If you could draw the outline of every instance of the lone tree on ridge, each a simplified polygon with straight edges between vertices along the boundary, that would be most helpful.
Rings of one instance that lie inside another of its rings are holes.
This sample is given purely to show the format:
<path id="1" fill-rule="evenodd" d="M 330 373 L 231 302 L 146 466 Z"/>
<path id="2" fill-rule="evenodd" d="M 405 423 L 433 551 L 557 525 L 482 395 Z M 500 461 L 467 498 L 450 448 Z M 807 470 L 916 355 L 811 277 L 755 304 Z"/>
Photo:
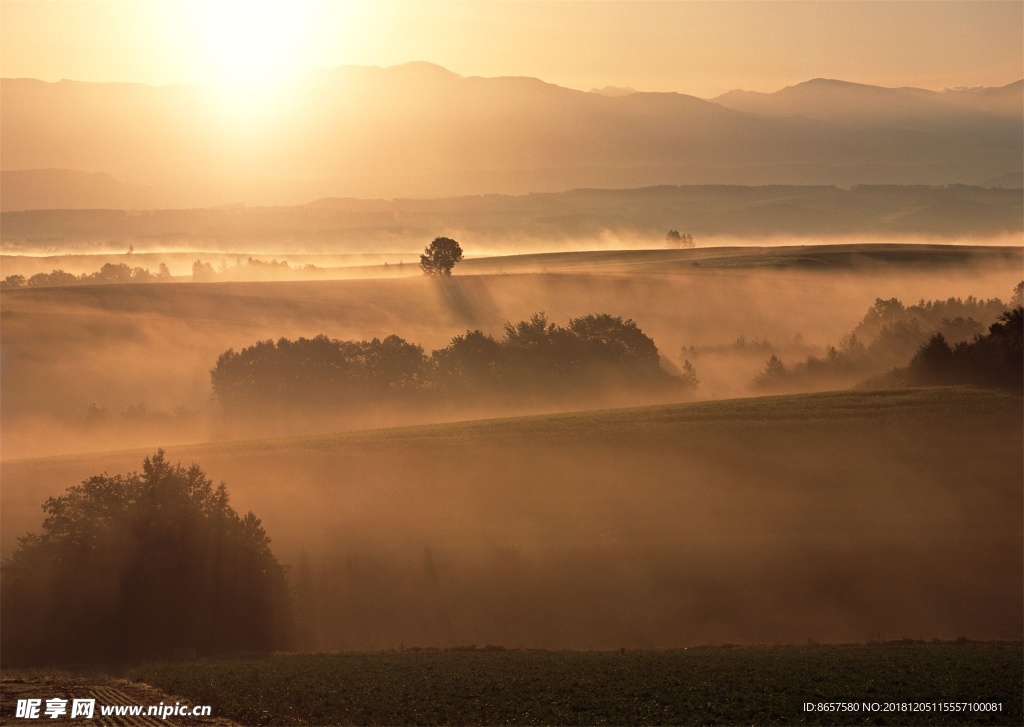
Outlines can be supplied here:
<path id="1" fill-rule="evenodd" d="M 446 237 L 438 237 L 433 240 L 420 257 L 420 266 L 425 275 L 441 275 L 450 276 L 453 266 L 463 259 L 463 250 L 457 241 Z"/>

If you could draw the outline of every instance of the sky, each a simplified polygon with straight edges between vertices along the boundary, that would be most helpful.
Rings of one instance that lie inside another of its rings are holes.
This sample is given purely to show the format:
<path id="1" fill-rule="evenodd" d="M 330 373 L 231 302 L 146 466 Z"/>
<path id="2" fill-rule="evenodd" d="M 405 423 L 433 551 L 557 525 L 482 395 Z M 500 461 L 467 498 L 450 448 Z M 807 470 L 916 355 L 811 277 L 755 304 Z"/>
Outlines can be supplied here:
<path id="1" fill-rule="evenodd" d="M 587 90 L 611 85 L 646 91 L 676 91 L 709 98 L 735 88 L 770 92 L 817 76 L 885 86 L 951 87 L 1004 85 L 1024 77 L 1024 4 L 1020 0 L 970 1 L 865 0 L 665 2 L 387 1 L 178 1 L 142 0 L 105 1 L 1 0 L 0 5 L 0 76 L 155 84 L 190 83 L 264 84 L 285 80 L 315 68 L 354 64 L 390 66 L 413 61 L 430 61 L 465 76 L 531 76 L 564 86 Z"/>

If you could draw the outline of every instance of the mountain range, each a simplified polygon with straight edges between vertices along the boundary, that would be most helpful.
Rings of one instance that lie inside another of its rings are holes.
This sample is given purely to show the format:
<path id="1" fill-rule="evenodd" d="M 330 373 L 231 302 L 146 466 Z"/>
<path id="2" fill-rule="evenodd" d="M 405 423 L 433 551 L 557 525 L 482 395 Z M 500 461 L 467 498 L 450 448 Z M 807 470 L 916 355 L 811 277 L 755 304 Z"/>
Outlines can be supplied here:
<path id="1" fill-rule="evenodd" d="M 224 96 L 201 85 L 155 86 L 24 79 L 0 79 L 0 206 L 4 210 L 63 208 L 154 209 L 227 205 L 290 205 L 330 196 L 382 198 L 549 192 L 580 188 L 630 188 L 661 184 L 976 184 L 990 180 L 1014 180 L 1024 167 L 1024 81 L 1001 87 L 937 92 L 913 88 L 885 88 L 818 78 L 768 94 L 735 90 L 713 99 L 608 88 L 587 93 L 523 77 L 463 77 L 426 62 L 393 67 L 346 67 L 314 71 L 263 96 Z"/>

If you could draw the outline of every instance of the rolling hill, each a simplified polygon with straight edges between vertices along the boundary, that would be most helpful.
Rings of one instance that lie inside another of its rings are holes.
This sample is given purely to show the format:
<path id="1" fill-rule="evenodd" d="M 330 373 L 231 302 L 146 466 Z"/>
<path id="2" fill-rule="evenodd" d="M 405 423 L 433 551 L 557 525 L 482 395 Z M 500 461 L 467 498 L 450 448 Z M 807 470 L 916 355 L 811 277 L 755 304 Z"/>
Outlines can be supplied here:
<path id="1" fill-rule="evenodd" d="M 138 251 L 167 248 L 256 252 L 380 252 L 419 249 L 437 235 L 446 234 L 468 246 L 522 252 L 537 245 L 544 249 L 663 246 L 669 228 L 693 234 L 701 246 L 715 244 L 714 238 L 833 237 L 970 239 L 1024 233 L 1024 197 L 1009 177 L 991 187 L 858 186 L 848 190 L 829 186 L 663 186 L 634 189 L 583 189 L 558 193 L 385 200 L 326 198 L 296 206 L 129 211 L 116 209 L 3 211 L 0 221 L 0 239 L 7 251 L 98 249 L 122 250 L 133 244 Z M 15 188 L 32 173 L 3 172 L 5 189 Z M 80 174 L 76 185 L 92 189 L 91 175 Z M 105 194 L 105 186 L 96 184 L 93 194 Z"/>
<path id="2" fill-rule="evenodd" d="M 308 580 L 313 646 L 324 649 L 487 643 L 554 648 L 660 647 L 726 641 L 756 642 L 861 641 L 876 633 L 889 638 L 1016 638 L 1021 630 L 1022 437 L 1019 396 L 962 388 L 788 396 L 577 413 L 321 435 L 169 447 L 170 461 L 198 462 L 215 481 L 227 481 L 235 508 L 257 512 L 274 541 L 274 550 Z M 2 462 L 4 550 L 9 553 L 16 535 L 38 527 L 40 502 L 93 474 L 138 469 L 147 451 L 136 450 Z"/>

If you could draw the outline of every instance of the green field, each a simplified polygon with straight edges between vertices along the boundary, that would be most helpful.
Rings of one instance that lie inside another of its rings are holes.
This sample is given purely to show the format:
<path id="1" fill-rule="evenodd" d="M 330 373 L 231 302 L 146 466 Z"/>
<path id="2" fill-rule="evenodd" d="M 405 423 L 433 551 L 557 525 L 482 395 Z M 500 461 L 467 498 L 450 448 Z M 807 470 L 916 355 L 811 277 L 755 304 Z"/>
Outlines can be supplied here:
<path id="1" fill-rule="evenodd" d="M 301 655 L 149 665 L 132 671 L 130 676 L 214 709 L 214 714 L 252 725 L 433 724 L 674 724 L 859 724 L 894 725 L 1021 724 L 1022 643 L 991 642 L 780 647 L 719 647 L 661 651 L 592 652 L 467 650 Z M 848 711 L 806 712 L 804 703 L 845 703 Z M 938 711 L 965 707 L 996 704 L 995 711 Z"/>

